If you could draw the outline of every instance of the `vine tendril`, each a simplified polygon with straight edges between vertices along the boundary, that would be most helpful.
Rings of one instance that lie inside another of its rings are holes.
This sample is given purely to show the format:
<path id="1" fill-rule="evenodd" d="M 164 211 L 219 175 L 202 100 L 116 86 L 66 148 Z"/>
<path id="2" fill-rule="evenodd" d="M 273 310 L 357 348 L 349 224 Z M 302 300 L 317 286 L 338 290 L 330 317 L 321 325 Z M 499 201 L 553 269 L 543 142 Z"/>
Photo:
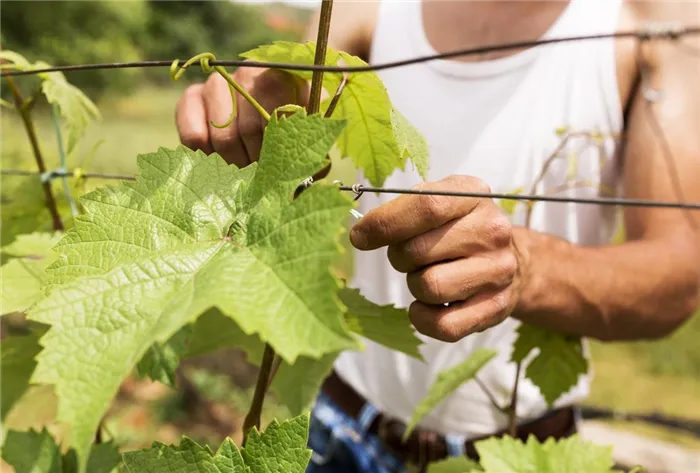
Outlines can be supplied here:
<path id="1" fill-rule="evenodd" d="M 184 73 L 187 68 L 198 62 L 205 73 L 217 72 L 225 79 L 229 86 L 233 106 L 231 115 L 227 121 L 223 124 L 216 124 L 210 120 L 210 124 L 217 128 L 224 128 L 230 125 L 236 117 L 237 111 L 237 101 L 236 92 L 240 93 L 258 112 L 267 122 L 271 118 L 269 113 L 239 84 L 230 75 L 222 65 L 211 66 L 211 61 L 216 61 L 215 55 L 209 52 L 205 52 L 194 56 L 180 67 L 180 60 L 176 59 L 171 63 L 170 70 L 170 75 L 173 80 L 178 80 Z"/>

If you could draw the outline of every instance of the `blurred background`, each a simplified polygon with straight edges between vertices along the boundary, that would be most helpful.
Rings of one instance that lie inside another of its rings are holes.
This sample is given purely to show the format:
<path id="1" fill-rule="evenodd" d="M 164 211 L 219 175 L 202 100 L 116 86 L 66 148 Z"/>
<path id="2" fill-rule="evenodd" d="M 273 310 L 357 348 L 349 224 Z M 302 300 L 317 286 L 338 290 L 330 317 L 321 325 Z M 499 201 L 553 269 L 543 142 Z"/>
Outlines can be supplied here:
<path id="1" fill-rule="evenodd" d="M 59 1 L 33 2 L 3 0 L 0 9 L 0 41 L 2 48 L 16 51 L 32 62 L 41 60 L 53 65 L 124 61 L 185 59 L 209 50 L 220 58 L 235 59 L 239 53 L 273 40 L 300 40 L 317 1 L 270 2 L 266 1 Z M 177 442 L 183 432 L 200 442 L 217 445 L 226 434 L 240 441 L 241 414 L 247 409 L 256 373 L 236 350 L 190 361 L 183 368 L 178 391 L 147 381 L 128 380 L 118 397 L 106 423 L 107 431 L 128 450 L 148 446 L 152 441 Z M 167 68 L 77 72 L 66 74 L 69 81 L 82 89 L 98 106 L 103 119 L 91 124 L 76 150 L 69 157 L 69 169 L 90 156 L 89 172 L 134 173 L 137 154 L 154 151 L 160 146 L 175 147 L 178 143 L 174 122 L 175 103 L 186 84 L 207 78 L 201 70 L 193 68 L 177 82 L 171 80 Z M 630 412 L 657 413 L 700 420 L 700 317 L 696 316 L 670 337 L 658 342 L 608 344 L 592 343 L 595 380 L 588 405 Z M 29 178 L 2 176 L 2 243 L 19 231 L 50 230 L 50 221 L 40 207 L 35 218 L 18 221 L 8 210 L 19 194 L 38 187 Z M 32 154 L 18 114 L 3 108 L 1 116 L 1 161 L 4 169 L 35 169 Z M 3 429 L 24 429 L 50 422 L 56 410 L 51 395 L 39 387 L 30 391 L 3 419 Z M 700 452 L 700 440 L 691 434 L 635 422 L 606 420 L 607 425 Z M 39 137 L 49 168 L 58 166 L 58 157 L 48 109 L 40 100 L 35 113 Z M 16 81 L 26 94 L 32 90 L 34 79 L 22 77 Z M 267 418 L 284 414 L 272 402 L 268 404 Z M 106 183 L 95 179 L 87 181 L 87 189 Z M 2 81 L 2 96 L 7 99 L 7 85 Z"/>

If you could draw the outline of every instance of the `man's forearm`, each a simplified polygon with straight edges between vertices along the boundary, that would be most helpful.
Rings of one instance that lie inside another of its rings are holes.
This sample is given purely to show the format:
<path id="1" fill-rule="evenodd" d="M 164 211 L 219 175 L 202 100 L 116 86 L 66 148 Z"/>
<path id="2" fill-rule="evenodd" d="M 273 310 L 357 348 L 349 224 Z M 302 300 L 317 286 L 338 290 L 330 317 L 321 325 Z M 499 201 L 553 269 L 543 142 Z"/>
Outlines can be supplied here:
<path id="1" fill-rule="evenodd" d="M 689 243 L 690 239 L 681 233 L 665 240 L 642 240 L 601 247 L 587 247 L 577 246 L 557 237 L 517 227 L 514 232 L 514 242 L 523 255 L 523 281 L 519 302 L 512 315 L 517 319 L 555 331 L 606 340 L 627 340 L 656 338 L 667 335 L 685 321 L 698 307 L 699 258 L 695 245 Z"/>

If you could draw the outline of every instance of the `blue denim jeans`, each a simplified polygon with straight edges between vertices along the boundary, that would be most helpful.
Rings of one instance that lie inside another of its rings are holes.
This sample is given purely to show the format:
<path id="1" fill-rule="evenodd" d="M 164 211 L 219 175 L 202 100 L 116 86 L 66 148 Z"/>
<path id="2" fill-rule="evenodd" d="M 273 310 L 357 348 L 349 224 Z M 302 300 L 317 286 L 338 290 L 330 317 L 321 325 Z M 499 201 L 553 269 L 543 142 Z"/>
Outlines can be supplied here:
<path id="1" fill-rule="evenodd" d="M 406 466 L 400 459 L 384 446 L 381 440 L 376 435 L 366 433 L 379 411 L 368 402 L 364 405 L 357 420 L 347 415 L 330 399 L 324 393 L 320 393 L 310 417 L 310 428 L 308 446 L 314 452 L 305 473 L 408 473 Z M 446 438 L 449 456 L 464 456 L 464 436 L 447 435 Z M 574 424 L 568 435 L 576 434 L 581 418 L 580 409 L 574 408 Z"/>
<path id="2" fill-rule="evenodd" d="M 320 393 L 311 414 L 308 447 L 314 451 L 305 473 L 408 473 L 402 461 L 382 445 L 382 441 L 375 435 L 366 433 L 377 414 L 377 409 L 367 402 L 356 420 L 346 414 L 324 394 Z"/>

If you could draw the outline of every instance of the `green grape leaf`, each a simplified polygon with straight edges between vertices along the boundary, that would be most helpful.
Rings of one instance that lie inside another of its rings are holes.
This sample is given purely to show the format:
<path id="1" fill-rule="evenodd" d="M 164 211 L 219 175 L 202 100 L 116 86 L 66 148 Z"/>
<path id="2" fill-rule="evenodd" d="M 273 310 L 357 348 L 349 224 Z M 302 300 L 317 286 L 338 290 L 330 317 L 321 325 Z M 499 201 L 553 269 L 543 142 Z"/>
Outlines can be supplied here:
<path id="1" fill-rule="evenodd" d="M 508 436 L 477 441 L 475 445 L 480 457 L 480 464 L 486 473 L 576 473 L 580 472 L 593 473 L 612 473 L 614 462 L 612 456 L 612 447 L 596 445 L 590 442 L 581 440 L 578 435 L 555 441 L 552 437 L 543 443 L 539 443 L 534 436 L 530 436 L 526 443 Z"/>
<path id="2" fill-rule="evenodd" d="M 429 149 L 427 141 L 409 121 L 396 109 L 392 107 L 391 115 L 394 135 L 399 147 L 401 154 L 401 158 L 404 163 L 409 158 L 422 178 L 426 180 L 429 167 Z"/>
<path id="3" fill-rule="evenodd" d="M 42 80 L 41 89 L 49 103 L 58 105 L 63 122 L 67 129 L 66 153 L 71 153 L 78 141 L 83 135 L 91 120 L 100 118 L 100 114 L 95 104 L 78 88 L 68 82 L 63 72 L 37 73 Z M 31 70 L 42 69 L 52 67 L 43 61 L 31 63 L 18 53 L 7 50 L 3 52 L 2 58 L 14 64 L 16 69 L 23 70 Z"/>
<path id="4" fill-rule="evenodd" d="M 291 415 L 295 416 L 309 411 L 314 403 L 323 382 L 330 373 L 339 353 L 328 354 L 317 360 L 306 357 L 299 357 L 294 364 L 282 363 L 270 387 L 277 401 L 288 409 Z"/>
<path id="5" fill-rule="evenodd" d="M 227 437 L 219 448 L 214 458 L 214 465 L 220 473 L 247 473 L 251 471 L 245 464 L 240 452 L 237 447 L 231 439 Z"/>
<path id="6" fill-rule="evenodd" d="M 2 207 L 0 231 L 0 241 L 6 245 L 11 243 L 18 235 L 29 234 L 33 232 L 43 232 L 50 233 L 52 229 L 52 218 L 46 206 L 42 185 L 39 176 L 28 176 L 0 175 L 0 203 Z M 70 222 L 70 208 L 64 193 L 56 187 L 63 185 L 57 180 L 53 180 L 52 185 L 59 213 L 62 217 L 64 225 L 67 229 Z M 3 157 L 5 166 L 9 167 L 10 163 Z M 21 168 L 20 163 L 16 165 Z"/>
<path id="7" fill-rule="evenodd" d="M 192 328 L 190 324 L 177 331 L 166 343 L 154 343 L 148 350 L 144 356 L 137 365 L 136 369 L 138 378 L 147 377 L 154 381 L 157 381 L 174 388 L 176 383 L 175 374 L 181 359 L 188 348 L 188 343 Z"/>
<path id="8" fill-rule="evenodd" d="M 567 182 L 572 185 L 575 180 L 578 173 L 579 156 L 572 150 L 567 156 L 568 165 L 567 178 Z"/>
<path id="9" fill-rule="evenodd" d="M 5 419 L 6 415 L 17 401 L 21 398 L 28 388 L 30 379 L 36 365 L 35 357 L 41 350 L 39 339 L 46 331 L 47 327 L 41 326 L 32 326 L 28 334 L 24 335 L 9 335 L 2 340 L 0 354 L 0 378 L 2 382 L 0 401 L 0 418 Z"/>
<path id="10" fill-rule="evenodd" d="M 0 53 L 0 59 L 7 62 L 2 64 L 3 68 L 7 67 L 8 63 L 14 65 L 13 69 L 18 69 L 23 70 L 31 67 L 31 63 L 23 56 L 16 52 L 11 50 L 3 49 Z"/>
<path id="11" fill-rule="evenodd" d="M 15 240 L 11 243 L 2 247 L 0 251 L 5 254 L 17 257 L 52 257 L 56 254 L 53 250 L 53 248 L 64 234 L 57 232 L 51 233 L 35 232 L 30 234 L 18 235 Z"/>
<path id="12" fill-rule="evenodd" d="M 56 245 L 60 258 L 49 268 L 51 274 L 47 297 L 30 310 L 29 319 L 53 325 L 43 339 L 33 382 L 53 384 L 59 401 L 58 419 L 71 427 L 70 444 L 75 447 L 81 461 L 86 458 L 94 431 L 120 384 L 154 343 L 165 343 L 172 335 L 214 305 L 237 323 L 246 334 L 257 334 L 269 343 L 284 360 L 292 364 L 300 355 L 314 358 L 360 345 L 343 321 L 343 307 L 336 295 L 340 285 L 328 268 L 341 249 L 337 239 L 353 203 L 334 186 L 318 183 L 292 201 L 293 193 L 301 181 L 326 165 L 325 156 L 344 127 L 344 122 L 298 113 L 267 124 L 259 161 L 241 169 L 226 164 L 218 154 L 209 156 L 180 147 L 139 156 L 140 173 L 137 180 L 91 192 L 81 199 L 86 214 L 78 217 L 72 230 Z"/>
<path id="13" fill-rule="evenodd" d="M 88 460 L 87 469 L 87 473 L 118 473 L 114 469 L 122 463 L 121 454 L 116 444 L 112 441 L 105 443 L 95 444 L 92 449 Z M 63 473 L 73 473 L 78 471 L 78 463 L 77 456 L 74 449 L 70 449 L 63 457 Z"/>
<path id="14" fill-rule="evenodd" d="M 41 74 L 43 79 L 42 90 L 48 102 L 52 104 L 56 104 L 59 108 L 62 121 L 67 130 L 66 153 L 70 154 L 92 120 L 100 118 L 100 114 L 95 104 L 78 88 L 68 82 L 63 74 L 59 72 Z M 49 65 L 42 65 L 37 62 L 38 66 L 45 67 Z"/>
<path id="15" fill-rule="evenodd" d="M 75 451 L 71 449 L 63 455 L 55 440 L 45 427 L 40 433 L 33 430 L 25 431 L 18 431 L 10 430 L 7 435 L 1 456 L 9 465 L 13 467 L 16 473 L 74 473 L 76 469 L 76 458 Z M 113 441 L 96 445 L 91 452 L 87 469 L 88 473 L 112 473 L 121 462 L 121 454 Z"/>
<path id="16" fill-rule="evenodd" d="M 1 243 L 8 244 L 15 239 L 17 235 L 51 228 L 51 218 L 43 200 L 43 191 L 39 176 L 13 176 L 2 174 L 0 178 L 0 203 L 2 207 L 0 231 Z M 6 161 L 3 166 L 10 166 Z"/>
<path id="17" fill-rule="evenodd" d="M 40 433 L 33 430 L 22 432 L 12 430 L 8 432 L 2 451 L 2 459 L 13 467 L 16 473 L 62 473 L 62 457 L 60 449 L 49 432 L 44 427 Z"/>
<path id="18" fill-rule="evenodd" d="M 408 156 L 422 177 L 426 179 L 428 166 L 428 151 L 426 142 L 409 122 L 393 108 L 387 91 L 376 72 L 363 72 L 358 74 L 350 75 L 337 103 L 333 116 L 347 120 L 348 124 L 337 144 L 344 156 L 349 156 L 357 167 L 361 169 L 371 185 L 380 186 L 397 169 L 403 169 Z M 268 45 L 264 45 L 241 54 L 245 58 L 258 61 L 281 62 L 308 65 L 314 64 L 315 42 L 298 43 L 278 41 Z M 327 48 L 326 65 L 337 65 L 341 62 L 348 66 L 367 66 L 366 62 L 355 56 Z M 343 76 L 338 73 L 324 73 L 323 86 L 332 97 L 323 101 L 323 111 L 327 109 L 341 82 Z M 289 70 L 289 72 L 307 80 L 311 79 L 312 72 Z"/>
<path id="19" fill-rule="evenodd" d="M 61 237 L 61 233 L 40 233 L 36 232 L 28 235 L 18 235 L 14 241 L 0 250 L 3 254 L 14 257 L 0 268 L 0 282 L 2 289 L 0 296 L 0 304 L 3 314 L 15 312 L 22 312 L 31 307 L 42 295 L 42 286 L 47 279 L 46 268 L 55 261 L 57 255 L 52 249 Z"/>
<path id="20" fill-rule="evenodd" d="M 458 457 L 448 457 L 447 459 L 430 463 L 427 470 L 427 473 L 474 473 L 483 471 L 478 463 L 464 456 Z"/>
<path id="21" fill-rule="evenodd" d="M 418 348 L 423 342 L 417 337 L 406 310 L 398 309 L 390 305 L 381 306 L 373 303 L 364 298 L 357 289 L 346 288 L 340 291 L 339 295 L 343 304 L 347 306 L 348 310 L 346 317 L 350 330 L 361 336 L 422 361 L 424 360 Z"/>
<path id="22" fill-rule="evenodd" d="M 583 351 L 581 339 L 553 332 L 528 324 L 521 324 L 517 331 L 518 335 L 513 347 L 511 362 L 523 362 L 533 349 L 538 349 L 539 353 L 529 362 L 525 370 L 525 376 L 533 382 L 540 390 L 548 405 L 552 406 L 561 395 L 569 391 L 577 382 L 580 375 L 587 373 L 588 363 Z"/>
<path id="23" fill-rule="evenodd" d="M 113 472 L 115 468 L 121 464 L 121 454 L 118 448 L 114 442 L 110 441 L 111 442 L 95 445 L 91 451 L 88 461 L 87 471 L 90 473 L 109 473 Z M 76 471 L 75 467 L 72 471 Z"/>
<path id="24" fill-rule="evenodd" d="M 309 422 L 307 414 L 279 423 L 275 420 L 269 424 L 262 434 L 255 428 L 250 432 L 246 447 L 239 449 L 230 438 L 225 439 L 214 455 L 209 449 L 184 436 L 179 446 L 168 446 L 155 441 L 151 448 L 123 453 L 123 461 L 129 472 L 138 473 L 294 473 L 304 473 L 312 452 L 307 447 Z"/>
<path id="25" fill-rule="evenodd" d="M 315 57 L 315 42 L 308 41 L 304 43 L 291 42 L 287 41 L 274 41 L 270 44 L 262 45 L 240 54 L 239 56 L 250 60 L 303 65 L 313 65 Z M 327 88 L 335 89 L 342 79 L 342 75 L 338 73 L 332 73 L 324 72 L 324 87 Z M 339 53 L 331 48 L 327 48 L 326 55 L 326 65 L 331 66 L 335 66 L 340 58 Z M 303 71 L 282 69 L 306 80 L 312 80 L 313 71 Z"/>
<path id="26" fill-rule="evenodd" d="M 123 453 L 123 461 L 129 472 L 136 473 L 246 473 L 250 471 L 245 465 L 242 457 L 238 449 L 229 437 L 224 440 L 215 455 L 206 447 L 202 447 L 188 437 L 183 437 L 179 446 L 168 446 L 159 442 L 153 442 L 152 448 Z"/>
<path id="27" fill-rule="evenodd" d="M 517 205 L 519 201 L 512 199 L 500 199 L 498 203 L 501 208 L 507 215 L 512 216 L 514 213 Z M 523 187 L 519 187 L 510 192 L 513 194 L 519 194 L 523 192 Z"/>
<path id="28" fill-rule="evenodd" d="M 300 357 L 292 364 L 282 362 L 276 374 L 270 387 L 270 391 L 274 393 L 276 402 L 287 408 L 291 415 L 295 416 L 308 411 L 317 396 L 320 386 L 331 370 L 338 353 L 329 353 L 318 359 L 306 357 Z M 264 344 L 257 335 L 246 335 L 236 323 L 216 310 L 211 310 L 199 317 L 193 326 L 192 333 L 186 357 L 197 356 L 225 348 L 240 348 L 247 354 L 247 361 L 259 367 L 261 362 Z"/>
<path id="29" fill-rule="evenodd" d="M 259 365 L 261 361 L 264 345 L 258 336 L 246 334 L 232 319 L 224 315 L 216 308 L 212 308 L 199 316 L 192 327 L 185 358 L 189 358 L 207 354 L 224 348 L 238 348 L 244 350 L 248 356 L 248 362 Z"/>
<path id="30" fill-rule="evenodd" d="M 403 436 L 404 441 L 407 440 L 413 430 L 423 418 L 434 408 L 461 385 L 474 378 L 480 369 L 494 357 L 496 356 L 497 352 L 493 350 L 481 348 L 475 351 L 464 361 L 451 368 L 439 373 L 428 393 L 421 401 L 415 409 L 413 414 L 407 426 Z"/>
<path id="31" fill-rule="evenodd" d="M 374 304 L 367 300 L 355 289 L 344 288 L 338 294 L 342 303 L 348 308 L 345 317 L 348 327 L 352 332 L 420 360 L 423 360 L 418 348 L 422 343 L 416 335 L 405 310 L 397 309 L 389 305 L 381 306 Z M 285 362 L 281 364 L 270 388 L 275 394 L 278 402 L 288 408 L 293 416 L 308 410 L 313 402 L 323 381 L 331 371 L 338 353 L 330 353 L 319 359 L 300 357 L 291 365 Z M 217 311 L 211 311 L 198 318 L 194 325 L 186 357 L 196 356 L 224 348 L 236 347 L 245 350 L 250 363 L 260 366 L 264 345 L 258 337 L 245 334 L 234 322 Z"/>
<path id="32" fill-rule="evenodd" d="M 309 415 L 303 414 L 280 423 L 274 419 L 261 434 L 255 427 L 250 431 L 246 445 L 241 452 L 246 464 L 250 468 L 251 473 L 304 473 L 313 452 L 307 448 L 309 425 Z"/>
<path id="33" fill-rule="evenodd" d="M 388 177 L 397 169 L 405 169 L 405 154 L 400 147 L 394 132 L 392 113 L 393 108 L 388 93 L 377 73 L 363 73 L 351 76 L 338 102 L 334 117 L 348 119 L 348 125 L 338 142 L 338 146 L 344 155 L 350 157 L 355 165 L 362 170 L 364 175 L 372 186 L 381 186 Z M 340 51 L 341 60 L 349 66 L 367 66 L 366 62 L 355 56 Z"/>

